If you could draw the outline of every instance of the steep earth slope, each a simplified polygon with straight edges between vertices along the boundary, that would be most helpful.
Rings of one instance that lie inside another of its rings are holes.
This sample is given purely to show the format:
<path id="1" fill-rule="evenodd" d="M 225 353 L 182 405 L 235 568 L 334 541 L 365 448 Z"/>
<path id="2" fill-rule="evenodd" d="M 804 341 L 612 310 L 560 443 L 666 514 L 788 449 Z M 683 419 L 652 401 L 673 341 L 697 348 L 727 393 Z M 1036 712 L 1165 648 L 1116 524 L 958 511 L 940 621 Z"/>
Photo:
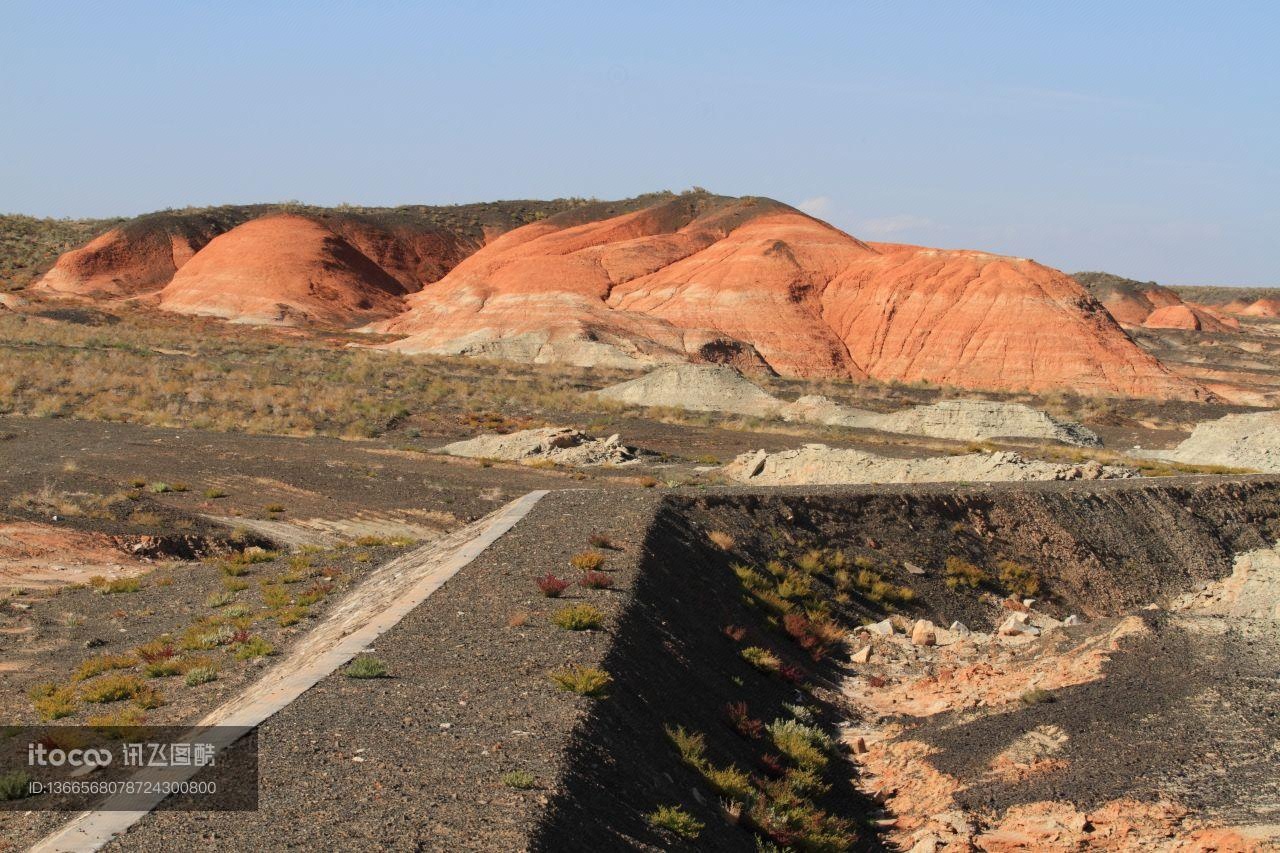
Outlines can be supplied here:
<path id="1" fill-rule="evenodd" d="M 289 215 L 258 218 L 221 236 L 183 267 L 159 294 L 159 307 L 174 312 L 217 316 L 247 322 L 286 323 L 317 322 L 344 325 L 359 317 L 384 316 L 396 311 L 405 292 L 403 285 L 343 238 L 310 219 Z"/>
<path id="2" fill-rule="evenodd" d="M 549 201 L 517 201 L 438 207 L 363 208 L 359 207 L 320 208 L 290 203 L 216 207 L 152 213 L 121 222 L 104 231 L 113 222 L 79 223 L 78 234 L 97 224 L 98 235 L 84 245 L 65 252 L 32 288 L 47 295 L 104 299 L 125 298 L 152 294 L 166 286 L 186 262 L 216 237 L 255 219 L 286 214 L 305 217 L 331 230 L 379 265 L 409 293 L 439 278 L 488 239 L 507 230 L 584 203 L 574 198 Z M 69 229 L 33 220 L 23 233 L 56 235 Z M 37 258 L 23 261 L 25 267 L 39 262 Z"/>
<path id="3" fill-rule="evenodd" d="M 1028 260 L 972 252 L 865 243 L 779 202 L 755 198 L 728 198 L 697 192 L 659 199 L 642 208 L 620 212 L 607 205 L 588 207 L 513 231 L 468 258 L 441 281 L 409 299 L 410 311 L 372 328 L 407 337 L 388 346 L 401 351 L 476 355 L 534 362 L 627 366 L 679 361 L 763 362 L 782 375 L 923 381 L 967 387 L 1044 389 L 1067 386 L 1089 393 L 1191 399 L 1203 393 L 1193 382 L 1177 377 L 1133 344 L 1097 301 L 1067 276 Z"/>

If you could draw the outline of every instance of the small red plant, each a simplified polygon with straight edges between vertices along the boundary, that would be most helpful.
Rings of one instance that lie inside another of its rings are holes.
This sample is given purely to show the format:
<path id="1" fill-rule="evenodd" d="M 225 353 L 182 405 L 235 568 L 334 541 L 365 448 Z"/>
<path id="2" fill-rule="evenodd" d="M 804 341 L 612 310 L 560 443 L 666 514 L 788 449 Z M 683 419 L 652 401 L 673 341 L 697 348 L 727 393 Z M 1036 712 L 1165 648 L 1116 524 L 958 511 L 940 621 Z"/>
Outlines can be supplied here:
<path id="1" fill-rule="evenodd" d="M 805 674 L 803 670 L 796 666 L 791 664 L 783 663 L 778 670 L 779 677 L 792 684 L 800 684 L 805 679 Z"/>
<path id="2" fill-rule="evenodd" d="M 786 767 L 783 759 L 780 755 L 773 753 L 766 753 L 760 757 L 759 762 L 760 766 L 769 777 L 774 778 L 780 778 L 786 773 Z"/>
<path id="3" fill-rule="evenodd" d="M 740 626 L 731 624 L 723 627 L 722 632 L 726 637 L 735 642 L 741 642 L 747 635 L 747 629 Z"/>
<path id="4" fill-rule="evenodd" d="M 764 726 L 761 720 L 751 718 L 745 700 L 740 702 L 727 704 L 725 708 L 726 719 L 730 727 L 744 738 L 753 739 L 759 738 L 763 732 Z"/>
<path id="5" fill-rule="evenodd" d="M 881 688 L 885 686 L 887 682 L 884 678 L 876 675 L 871 675 L 867 677 L 868 685 L 873 688 Z"/>
<path id="6" fill-rule="evenodd" d="M 570 585 L 568 581 L 559 578 L 549 572 L 543 577 L 536 579 L 537 586 L 546 597 L 553 598 L 558 598 Z"/>
<path id="7" fill-rule="evenodd" d="M 246 629 L 237 629 L 233 634 L 231 638 L 231 644 L 241 644 L 247 642 L 251 637 L 250 632 Z"/>
<path id="8" fill-rule="evenodd" d="M 594 571 L 588 571 L 583 576 L 579 582 L 583 587 L 594 589 L 610 589 L 613 585 L 613 578 L 606 573 Z"/>
<path id="9" fill-rule="evenodd" d="M 174 657 L 176 653 L 175 647 L 169 643 L 150 643 L 140 647 L 136 650 L 139 657 L 146 663 L 152 663 Z"/>

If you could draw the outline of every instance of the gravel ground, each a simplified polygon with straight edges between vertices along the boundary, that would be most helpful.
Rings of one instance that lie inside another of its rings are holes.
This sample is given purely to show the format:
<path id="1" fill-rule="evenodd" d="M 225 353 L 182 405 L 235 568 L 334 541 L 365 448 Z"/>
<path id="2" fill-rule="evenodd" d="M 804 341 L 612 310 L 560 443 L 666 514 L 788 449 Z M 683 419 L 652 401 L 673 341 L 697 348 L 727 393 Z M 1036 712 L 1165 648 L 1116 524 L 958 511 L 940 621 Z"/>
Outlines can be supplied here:
<path id="1" fill-rule="evenodd" d="M 391 678 L 353 681 L 336 672 L 261 727 L 261 811 L 239 814 L 150 814 L 112 846 L 119 850 L 168 850 L 179 837 L 212 849 L 413 849 L 538 850 L 677 849 L 677 840 L 650 829 L 643 816 L 659 804 L 681 803 L 709 826 L 699 844 L 710 849 L 753 849 L 750 834 L 721 820 L 713 797 L 674 751 L 661 730 L 669 722 L 705 732 L 713 760 L 750 767 L 760 757 L 722 724 L 724 703 L 744 698 L 765 722 L 779 715 L 784 702 L 807 701 L 825 723 L 836 720 L 840 661 L 810 669 L 812 689 L 807 695 L 747 667 L 721 630 L 729 621 L 747 627 L 751 641 L 771 645 L 788 660 L 803 663 L 757 612 L 746 612 L 729 564 L 739 559 L 762 560 L 818 543 L 855 548 L 893 562 L 928 557 L 916 610 L 990 617 L 990 602 L 947 590 L 933 570 L 950 548 L 987 560 L 1013 554 L 1041 568 L 1060 606 L 1088 603 L 1109 613 L 1228 573 L 1231 553 L 1262 545 L 1280 512 L 1275 479 L 1185 479 L 1140 482 L 868 487 L 666 492 L 636 489 L 562 490 L 545 497 L 526 518 L 380 639 L 372 653 L 387 664 Z M 1163 714 L 1178 706 L 1178 649 L 1197 656 L 1203 684 L 1237 654 L 1236 646 L 1198 645 L 1167 631 L 1156 634 L 1165 647 L 1117 657 L 1112 666 L 1132 667 L 1099 702 L 1118 716 L 1125 702 Z M 621 550 L 603 550 L 615 590 L 570 589 L 564 602 L 541 597 L 532 580 L 549 571 L 573 578 L 568 559 L 602 534 Z M 615 678 L 609 697 L 594 701 L 556 690 L 547 673 L 569 662 L 604 666 Z M 1264 678 L 1271 648 L 1252 636 L 1237 665 L 1252 703 L 1274 687 Z M 607 614 L 604 631 L 568 632 L 549 623 L 548 615 L 567 603 L 587 600 Z M 853 769 L 833 784 L 827 806 L 857 820 L 871 812 L 852 791 Z M 1012 732 L 1000 729 L 948 747 L 956 757 L 1005 744 Z M 1155 680 L 1164 698 L 1143 697 L 1143 660 L 1158 658 Z M 520 791 L 502 784 L 503 773 L 532 773 L 536 787 Z M 737 544 L 727 553 L 709 547 L 706 532 L 732 532 Z M 1155 754 L 1149 777 L 1186 769 Z M 1242 779 L 1266 795 L 1267 789 L 1254 761 Z M 1118 790 L 1140 760 L 1108 773 Z M 1028 708 L 1028 714 L 1068 713 L 1065 703 Z M 1218 731 L 1240 737 L 1256 730 L 1225 722 Z M 1170 728 L 1170 737 L 1190 736 L 1189 719 Z M 1081 760 L 1105 761 L 1101 742 Z M 863 844 L 875 846 L 874 832 L 863 827 Z M 1125 725 L 1143 726 L 1136 710 Z"/>
<path id="2" fill-rule="evenodd" d="M 544 498 L 527 518 L 380 639 L 373 653 L 387 664 L 392 678 L 353 681 L 336 672 L 260 728 L 261 810 L 242 814 L 153 813 L 111 846 L 121 850 L 170 850 L 175 837 L 201 839 L 202 849 L 457 849 L 480 850 L 521 849 L 562 774 L 567 738 L 594 701 L 557 690 L 547 673 L 568 663 L 597 664 L 609 648 L 614 622 L 634 583 L 639 545 L 657 496 L 650 492 L 619 493 L 602 513 L 600 493 L 567 490 Z M 608 535 L 621 550 L 605 552 L 615 591 L 595 591 L 572 586 L 561 601 L 542 597 L 532 581 L 548 571 L 572 578 L 568 557 L 585 549 L 593 533 Z M 607 614 L 605 631 L 570 632 L 548 623 L 549 613 L 576 601 L 589 601 Z M 502 774 L 518 770 L 533 774 L 538 787 L 523 792 L 503 785 Z M 524 626 L 508 625 L 517 614 L 527 614 Z"/>
<path id="3" fill-rule="evenodd" d="M 908 735 L 939 747 L 930 760 L 940 771 L 966 781 L 968 786 L 957 798 L 970 809 L 998 808 L 1043 800 L 1068 800 L 1085 811 L 1113 798 L 1130 797 L 1143 801 L 1173 799 L 1200 816 L 1228 824 L 1280 823 L 1280 781 L 1275 774 L 1280 758 L 1280 720 L 1274 700 L 1280 691 L 1280 644 L 1271 627 L 1265 634 L 1237 625 L 1218 635 L 1192 631 L 1161 614 L 1147 619 L 1154 631 L 1147 635 L 1130 638 L 1105 666 L 1103 679 L 1056 692 L 1056 700 L 976 720 L 932 719 Z M 1011 783 L 998 782 L 985 774 L 990 760 L 1026 731 L 1045 724 L 1060 727 L 1070 739 L 1055 757 L 1066 760 L 1066 767 Z"/>

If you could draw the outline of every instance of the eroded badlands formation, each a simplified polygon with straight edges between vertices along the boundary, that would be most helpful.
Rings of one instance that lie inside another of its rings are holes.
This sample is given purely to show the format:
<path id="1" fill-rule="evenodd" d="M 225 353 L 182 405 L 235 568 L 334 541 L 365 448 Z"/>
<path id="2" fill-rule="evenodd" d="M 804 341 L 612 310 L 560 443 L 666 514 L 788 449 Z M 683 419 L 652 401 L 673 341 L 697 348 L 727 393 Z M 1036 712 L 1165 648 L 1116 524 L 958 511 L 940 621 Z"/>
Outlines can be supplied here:
<path id="1" fill-rule="evenodd" d="M 693 192 L 648 196 L 623 202 L 582 204 L 505 219 L 498 227 L 470 230 L 345 215 L 293 214 L 276 209 L 239 215 L 243 222 L 169 217 L 163 227 L 117 229 L 62 257 L 35 288 L 46 293 L 99 298 L 149 297 L 164 309 L 255 323 L 357 325 L 403 337 L 387 346 L 406 353 L 461 354 L 521 361 L 632 367 L 670 362 L 719 362 L 791 376 L 921 381 L 960 387 L 1036 391 L 1061 388 L 1091 394 L 1196 400 L 1206 393 L 1197 383 L 1173 373 L 1131 341 L 1110 314 L 1072 278 L 1029 260 L 977 252 L 866 243 L 786 205 L 763 198 L 731 198 Z"/>

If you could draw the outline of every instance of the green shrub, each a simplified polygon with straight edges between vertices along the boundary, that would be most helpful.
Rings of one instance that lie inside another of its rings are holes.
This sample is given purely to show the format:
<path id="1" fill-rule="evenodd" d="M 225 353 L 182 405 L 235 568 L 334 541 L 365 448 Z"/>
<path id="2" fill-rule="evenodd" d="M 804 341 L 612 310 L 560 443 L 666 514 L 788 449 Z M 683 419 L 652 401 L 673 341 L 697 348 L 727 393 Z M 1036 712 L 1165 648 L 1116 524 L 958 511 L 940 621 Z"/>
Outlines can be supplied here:
<path id="1" fill-rule="evenodd" d="M 943 572 L 944 581 L 949 588 L 956 589 L 963 587 L 976 588 L 989 581 L 990 577 L 985 571 L 965 559 L 955 556 L 949 556 L 945 562 Z"/>
<path id="2" fill-rule="evenodd" d="M 508 787 L 519 790 L 528 790 L 536 787 L 536 779 L 532 774 L 525 771 L 512 771 L 504 774 L 501 778 L 501 782 Z"/>
<path id="3" fill-rule="evenodd" d="M 1032 705 L 1053 702 L 1055 698 L 1052 692 L 1041 688 L 1034 688 L 1023 692 L 1020 696 L 1020 700 L 1027 705 Z"/>
<path id="4" fill-rule="evenodd" d="M 681 726 L 673 727 L 668 725 L 663 727 L 667 735 L 680 754 L 683 761 L 688 765 L 697 769 L 702 770 L 706 763 L 705 754 L 705 736 L 697 732 L 689 732 Z"/>
<path id="5" fill-rule="evenodd" d="M 197 666 L 188 670 L 185 677 L 185 683 L 187 687 L 192 687 L 211 682 L 217 680 L 218 675 L 215 667 L 209 666 Z"/>
<path id="6" fill-rule="evenodd" d="M 590 604 L 582 603 L 567 606 L 556 612 L 552 617 L 552 622 L 563 629 L 576 631 L 598 629 L 603 625 L 603 615 L 599 609 Z"/>
<path id="7" fill-rule="evenodd" d="M 755 792 L 748 774 L 731 765 L 724 768 L 707 767 L 703 772 L 704 777 L 712 789 L 718 794 L 734 802 L 748 803 L 753 799 Z"/>
<path id="8" fill-rule="evenodd" d="M 832 744 L 830 737 L 819 728 L 791 719 L 784 720 L 780 719 L 769 724 L 766 728 L 775 747 L 802 769 L 816 770 L 825 767 Z"/>
<path id="9" fill-rule="evenodd" d="M 111 580 L 99 587 L 99 591 L 103 594 L 115 594 L 130 593 L 138 591 L 141 587 L 141 581 L 135 577 L 128 577 Z"/>
<path id="10" fill-rule="evenodd" d="M 691 816 L 679 806 L 662 806 L 647 816 L 647 821 L 655 828 L 669 831 L 683 838 L 691 840 L 696 839 L 704 828 L 704 824 Z"/>
<path id="11" fill-rule="evenodd" d="M 223 607 L 235 601 L 235 595 L 233 592 L 224 590 L 210 594 L 205 601 L 206 606 L 216 609 Z"/>
<path id="12" fill-rule="evenodd" d="M 83 681 L 109 671 L 130 668 L 137 664 L 138 659 L 132 655 L 124 654 L 113 655 L 107 654 L 90 658 L 81 663 L 71 678 L 76 681 Z"/>
<path id="13" fill-rule="evenodd" d="M 781 662 L 779 658 L 768 650 L 756 646 L 752 646 L 740 650 L 741 657 L 752 666 L 761 671 L 771 674 L 778 672 Z"/>
<path id="14" fill-rule="evenodd" d="M 11 801 L 26 798 L 29 794 L 29 785 L 31 778 L 24 770 L 15 770 L 0 775 L 0 801 Z"/>
<path id="15" fill-rule="evenodd" d="M 236 646 L 234 655 L 237 660 L 246 660 L 269 656 L 276 653 L 274 646 L 260 637 L 254 637 Z"/>
<path id="16" fill-rule="evenodd" d="M 33 706 L 43 719 L 49 721 L 60 719 L 72 715 L 76 712 L 76 702 L 75 691 L 69 687 L 58 687 L 52 684 L 43 684 L 33 687 L 29 693 L 33 702 Z"/>
<path id="17" fill-rule="evenodd" d="M 165 658 L 146 663 L 143 668 L 144 674 L 149 678 L 159 678 L 175 676 L 181 673 L 182 667 L 178 660 L 174 658 Z"/>
<path id="18" fill-rule="evenodd" d="M 999 580 L 1006 590 L 1020 598 L 1034 597 L 1040 591 L 1040 581 L 1035 571 L 1025 566 L 1011 561 L 1005 560 L 997 564 Z"/>
<path id="19" fill-rule="evenodd" d="M 354 659 L 344 670 L 344 675 L 349 678 L 358 679 L 368 679 L 388 677 L 389 673 L 385 664 L 378 658 L 366 655 L 362 655 Z"/>
<path id="20" fill-rule="evenodd" d="M 550 673 L 551 680 L 563 690 L 594 698 L 600 698 L 607 695 L 607 690 L 612 681 L 611 677 L 603 670 L 593 667 L 574 665 Z"/>

